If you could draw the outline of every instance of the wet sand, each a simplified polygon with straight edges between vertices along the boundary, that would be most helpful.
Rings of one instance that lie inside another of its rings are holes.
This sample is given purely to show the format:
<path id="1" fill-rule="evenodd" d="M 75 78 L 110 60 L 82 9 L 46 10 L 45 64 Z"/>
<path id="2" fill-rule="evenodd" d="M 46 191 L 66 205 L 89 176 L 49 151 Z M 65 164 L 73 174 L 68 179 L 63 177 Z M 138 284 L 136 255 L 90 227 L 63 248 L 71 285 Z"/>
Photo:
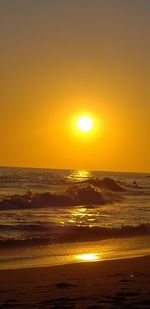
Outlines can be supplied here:
<path id="1" fill-rule="evenodd" d="M 112 309 L 119 308 L 123 309 L 128 308 L 136 309 L 140 308 L 145 309 L 150 307 L 150 256 L 146 256 L 146 257 L 107 261 L 95 262 L 90 262 L 50 267 L 13 270 L 0 270 L 0 308 L 35 308 L 44 309 L 51 308 L 56 309 L 62 308 L 74 309 L 72 308 L 105 309 L 109 308 Z"/>

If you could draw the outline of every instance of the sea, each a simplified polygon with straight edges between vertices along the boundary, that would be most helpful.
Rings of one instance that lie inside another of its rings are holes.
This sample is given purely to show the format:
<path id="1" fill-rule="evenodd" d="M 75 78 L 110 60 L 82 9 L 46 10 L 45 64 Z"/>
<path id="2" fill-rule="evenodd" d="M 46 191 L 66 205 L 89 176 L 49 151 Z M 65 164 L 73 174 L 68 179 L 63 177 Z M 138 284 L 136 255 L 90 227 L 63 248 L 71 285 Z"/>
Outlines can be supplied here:
<path id="1" fill-rule="evenodd" d="M 146 173 L 110 172 L 100 171 L 70 170 L 0 167 L 0 269 L 7 269 L 51 266 L 72 263 L 98 261 L 112 259 L 131 258 L 129 257 L 141 256 L 150 254 L 150 174 Z"/>

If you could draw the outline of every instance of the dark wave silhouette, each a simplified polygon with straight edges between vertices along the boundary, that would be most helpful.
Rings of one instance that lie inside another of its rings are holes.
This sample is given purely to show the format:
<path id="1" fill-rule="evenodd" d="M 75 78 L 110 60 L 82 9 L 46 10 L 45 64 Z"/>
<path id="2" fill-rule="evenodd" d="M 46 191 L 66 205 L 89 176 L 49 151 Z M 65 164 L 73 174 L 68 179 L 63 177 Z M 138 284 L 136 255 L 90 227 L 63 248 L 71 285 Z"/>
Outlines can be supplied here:
<path id="1" fill-rule="evenodd" d="M 118 182 L 111 178 L 107 177 L 103 178 L 102 180 L 97 178 L 92 178 L 84 181 L 84 183 L 87 183 L 95 186 L 103 190 L 109 190 L 111 191 L 122 192 L 127 190 L 122 186 Z"/>
<path id="2" fill-rule="evenodd" d="M 7 209 L 22 209 L 42 207 L 59 206 L 59 207 L 64 206 L 69 206 L 86 205 L 97 204 L 102 205 L 108 203 L 112 203 L 121 197 L 116 194 L 111 194 L 111 192 L 121 192 L 126 190 L 114 180 L 110 178 L 105 178 L 101 180 L 97 179 L 90 179 L 79 184 L 71 185 L 62 193 L 57 194 L 49 192 L 33 194 L 30 190 L 26 194 L 22 195 L 17 194 L 5 197 L 0 201 L 0 210 Z"/>

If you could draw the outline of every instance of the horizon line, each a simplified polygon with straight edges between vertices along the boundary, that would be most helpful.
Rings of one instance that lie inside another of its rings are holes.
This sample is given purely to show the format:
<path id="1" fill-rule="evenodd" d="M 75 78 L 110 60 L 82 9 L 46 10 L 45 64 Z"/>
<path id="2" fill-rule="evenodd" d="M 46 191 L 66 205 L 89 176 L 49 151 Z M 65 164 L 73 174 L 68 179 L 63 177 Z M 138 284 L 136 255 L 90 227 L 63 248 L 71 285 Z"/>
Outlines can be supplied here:
<path id="1" fill-rule="evenodd" d="M 128 173 L 145 174 L 150 174 L 150 170 L 149 172 L 135 171 L 128 171 L 112 170 L 103 170 L 91 169 L 71 168 L 63 168 L 47 167 L 39 167 L 23 166 L 7 166 L 3 165 L 5 166 L 0 166 L 0 168 L 8 168 L 25 169 L 37 169 L 54 170 L 69 170 L 67 171 L 71 170 L 75 171 L 76 170 L 83 170 L 93 172 L 102 172 L 106 173 L 104 172 L 120 173 Z"/>

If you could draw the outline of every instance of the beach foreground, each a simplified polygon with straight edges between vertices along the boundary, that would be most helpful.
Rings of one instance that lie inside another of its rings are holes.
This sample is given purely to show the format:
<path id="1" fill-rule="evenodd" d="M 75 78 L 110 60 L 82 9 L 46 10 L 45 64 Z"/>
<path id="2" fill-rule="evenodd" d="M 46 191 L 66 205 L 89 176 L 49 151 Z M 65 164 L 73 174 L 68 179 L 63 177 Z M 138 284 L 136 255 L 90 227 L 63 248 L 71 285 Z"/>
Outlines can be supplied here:
<path id="1" fill-rule="evenodd" d="M 51 308 L 103 308 L 109 308 L 113 309 L 118 308 L 150 308 L 150 256 L 146 256 L 144 257 L 106 261 L 82 263 L 60 266 L 37 268 L 10 270 L 0 270 L 0 308 L 38 308 L 42 309 Z"/>

